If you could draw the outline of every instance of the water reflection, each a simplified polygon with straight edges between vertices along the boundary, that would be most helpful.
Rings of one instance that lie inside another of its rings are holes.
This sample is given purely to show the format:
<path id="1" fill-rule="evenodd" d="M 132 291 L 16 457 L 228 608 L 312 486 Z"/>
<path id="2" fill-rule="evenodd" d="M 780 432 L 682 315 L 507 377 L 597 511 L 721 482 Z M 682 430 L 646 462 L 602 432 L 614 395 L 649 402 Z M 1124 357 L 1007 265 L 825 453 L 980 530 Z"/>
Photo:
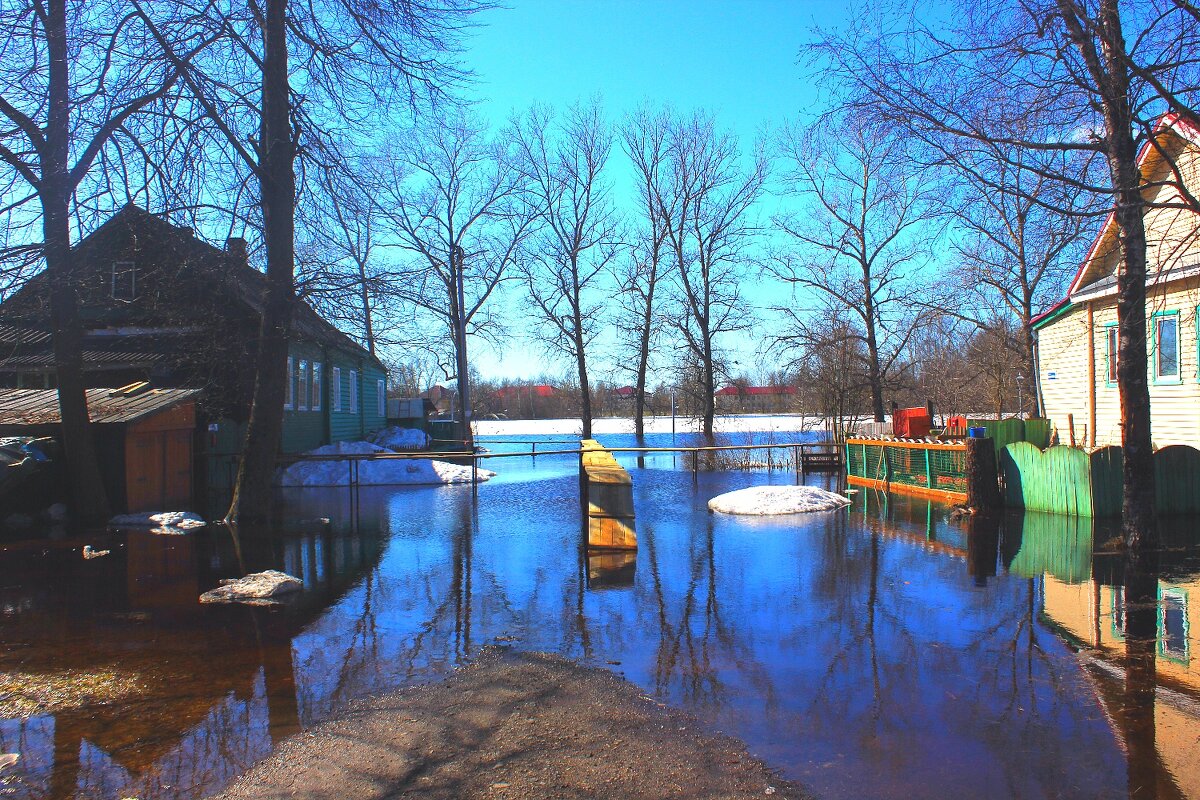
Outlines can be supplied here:
<path id="1" fill-rule="evenodd" d="M 1060 518 L 1014 517 L 952 521 L 945 506 L 860 491 L 849 511 L 752 521 L 707 513 L 705 502 L 715 494 L 766 481 L 792 482 L 788 473 L 700 472 L 647 467 L 634 475 L 640 549 L 634 554 L 588 554 L 580 536 L 578 478 L 540 455 L 537 464 L 481 487 L 477 502 L 467 487 L 296 491 L 286 497 L 296 529 L 275 535 L 215 532 L 195 537 L 130 536 L 106 559 L 85 562 L 75 553 L 0 554 L 4 634 L 0 668 L 45 689 L 24 712 L 5 697 L 0 749 L 23 757 L 7 786 L 18 797 L 197 797 L 213 791 L 269 752 L 281 736 L 320 720 L 354 698 L 441 675 L 495 641 L 562 654 L 616 669 L 663 701 L 685 707 L 711 726 L 745 739 L 753 751 L 822 797 L 1047 797 L 1198 796 L 1200 788 L 1186 773 L 1197 729 L 1187 605 L 1200 571 L 1179 531 L 1175 550 L 1142 585 L 1117 553 L 1090 551 L 1110 535 Z M 283 568 L 306 579 L 303 597 L 279 610 L 200 607 L 194 597 L 224 576 L 267 567 Z M 54 693 L 65 673 L 75 689 Z"/>

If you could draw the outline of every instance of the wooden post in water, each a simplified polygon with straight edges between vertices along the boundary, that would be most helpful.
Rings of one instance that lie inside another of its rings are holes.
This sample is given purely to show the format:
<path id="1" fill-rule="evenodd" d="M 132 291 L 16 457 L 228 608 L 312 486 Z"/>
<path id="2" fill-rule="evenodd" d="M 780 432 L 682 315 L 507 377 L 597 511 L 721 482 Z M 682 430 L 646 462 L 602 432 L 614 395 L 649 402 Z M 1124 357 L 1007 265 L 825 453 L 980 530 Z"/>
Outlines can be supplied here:
<path id="1" fill-rule="evenodd" d="M 580 469 L 587 528 L 587 547 L 611 550 L 632 550 L 637 548 L 632 490 L 632 480 L 627 471 L 619 465 L 611 453 L 594 440 L 581 441 Z"/>
<path id="2" fill-rule="evenodd" d="M 967 507 L 980 512 L 990 512 L 1000 509 L 1002 503 L 999 491 L 997 460 L 993 439 L 969 437 L 966 441 L 966 461 Z"/>

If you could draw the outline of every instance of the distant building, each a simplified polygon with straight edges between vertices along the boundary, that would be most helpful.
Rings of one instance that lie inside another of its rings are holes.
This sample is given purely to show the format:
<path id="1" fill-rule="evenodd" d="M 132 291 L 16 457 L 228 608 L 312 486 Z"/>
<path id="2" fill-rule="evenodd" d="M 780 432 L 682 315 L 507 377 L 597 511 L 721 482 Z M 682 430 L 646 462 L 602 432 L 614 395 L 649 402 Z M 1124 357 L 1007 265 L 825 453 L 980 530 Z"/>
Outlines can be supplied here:
<path id="1" fill-rule="evenodd" d="M 237 451 L 252 400 L 257 342 L 266 278 L 247 263 L 245 240 L 231 238 L 223 251 L 197 238 L 189 229 L 177 227 L 135 206 L 129 204 L 74 248 L 74 277 L 84 329 L 83 358 L 87 387 L 116 387 L 147 380 L 156 386 L 201 389 L 197 412 L 210 450 Z M 306 303 L 297 299 L 290 336 L 287 389 L 282 450 L 300 452 L 333 441 L 359 439 L 386 424 L 386 373 L 383 365 L 366 350 L 321 317 Z M 55 372 L 50 336 L 48 276 L 43 271 L 0 306 L 0 387 L 53 389 Z"/>
<path id="2" fill-rule="evenodd" d="M 717 410 L 721 413 L 788 413 L 795 410 L 797 391 L 793 386 L 752 386 L 740 384 L 733 384 L 717 390 L 715 396 Z"/>

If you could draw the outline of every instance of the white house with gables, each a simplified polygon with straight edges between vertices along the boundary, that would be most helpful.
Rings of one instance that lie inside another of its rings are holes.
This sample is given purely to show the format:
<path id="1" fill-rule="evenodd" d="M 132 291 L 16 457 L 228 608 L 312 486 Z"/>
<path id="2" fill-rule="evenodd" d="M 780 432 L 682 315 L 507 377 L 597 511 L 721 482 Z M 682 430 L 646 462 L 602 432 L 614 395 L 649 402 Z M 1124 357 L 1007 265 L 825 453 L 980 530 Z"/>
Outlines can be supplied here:
<path id="1" fill-rule="evenodd" d="M 1177 170 L 1189 192 L 1200 197 L 1200 130 L 1172 114 L 1159 121 L 1155 134 L 1159 147 L 1146 146 L 1138 156 L 1147 200 L 1152 206 L 1145 213 L 1147 241 L 1147 335 L 1153 442 L 1156 448 L 1178 443 L 1200 447 L 1200 246 L 1200 215 L 1183 206 L 1173 170 Z M 1091 447 L 1121 444 L 1119 395 L 1116 383 L 1117 334 L 1116 275 L 1120 260 L 1117 224 L 1110 214 L 1082 264 L 1063 301 L 1032 321 L 1036 341 L 1037 387 L 1045 411 L 1061 443 L 1068 443 L 1073 433 L 1075 443 Z"/>

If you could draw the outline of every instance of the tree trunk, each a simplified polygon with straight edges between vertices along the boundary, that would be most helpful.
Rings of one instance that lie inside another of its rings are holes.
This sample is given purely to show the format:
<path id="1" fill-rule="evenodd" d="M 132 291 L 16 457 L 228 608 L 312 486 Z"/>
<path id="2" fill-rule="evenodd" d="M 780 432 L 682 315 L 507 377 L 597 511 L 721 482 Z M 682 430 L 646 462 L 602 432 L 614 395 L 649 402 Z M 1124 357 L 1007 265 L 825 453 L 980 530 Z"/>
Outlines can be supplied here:
<path id="1" fill-rule="evenodd" d="M 1155 510 L 1155 475 L 1151 435 L 1151 412 L 1147 376 L 1146 297 L 1146 241 L 1141 175 L 1137 165 L 1137 150 L 1131 130 L 1132 118 L 1128 99 L 1130 92 L 1127 70 L 1123 57 L 1125 50 L 1117 0 L 1102 0 L 1098 19 L 1105 42 L 1108 83 L 1099 85 L 1108 136 L 1107 158 L 1116 198 L 1114 219 L 1119 229 L 1123 269 L 1117 270 L 1119 347 L 1117 373 L 1122 419 L 1123 474 L 1122 533 L 1130 549 L 1153 549 L 1158 544 Z"/>
<path id="2" fill-rule="evenodd" d="M 45 24 L 49 58 L 49 110 L 40 194 L 43 214 L 44 255 L 50 282 L 50 313 L 64 456 L 68 471 L 73 509 L 77 521 L 88 523 L 107 520 L 109 510 L 91 430 L 82 371 L 82 334 L 78 317 L 70 240 L 69 207 L 72 192 L 68 167 L 70 130 L 69 111 L 70 103 L 66 0 L 50 0 Z"/>
<path id="3" fill-rule="evenodd" d="M 286 363 L 294 295 L 294 270 L 295 142 L 290 120 L 290 94 L 286 32 L 287 0 L 266 0 L 262 103 L 262 153 L 260 158 L 259 177 L 267 260 L 267 283 L 259 339 L 254 394 L 242 461 L 227 519 L 243 521 L 265 521 L 271 515 L 273 477 L 282 437 L 283 413 L 287 378 Z"/>
<path id="4" fill-rule="evenodd" d="M 376 356 L 376 345 L 372 310 L 370 304 L 370 299 L 367 282 L 366 265 L 365 260 L 359 259 L 357 264 L 359 275 L 360 301 L 362 305 L 364 317 L 364 335 L 368 351 L 372 356 Z"/>
<path id="5" fill-rule="evenodd" d="M 582 346 L 581 337 L 577 337 L 577 347 L 579 348 L 577 356 L 577 365 L 580 388 L 582 433 L 583 438 L 592 438 L 592 408 L 586 361 Z"/>
<path id="6" fill-rule="evenodd" d="M 644 439 L 645 389 L 647 377 L 649 353 L 653 319 L 652 312 L 653 283 L 647 295 L 645 310 L 640 331 L 639 353 L 635 387 L 635 434 L 639 442 Z"/>
<path id="7" fill-rule="evenodd" d="M 705 345 L 703 359 L 704 376 L 703 421 L 702 430 L 705 437 L 711 442 L 714 432 L 715 402 L 715 382 L 713 356 L 711 346 L 711 339 L 706 328 L 704 334 Z"/>

